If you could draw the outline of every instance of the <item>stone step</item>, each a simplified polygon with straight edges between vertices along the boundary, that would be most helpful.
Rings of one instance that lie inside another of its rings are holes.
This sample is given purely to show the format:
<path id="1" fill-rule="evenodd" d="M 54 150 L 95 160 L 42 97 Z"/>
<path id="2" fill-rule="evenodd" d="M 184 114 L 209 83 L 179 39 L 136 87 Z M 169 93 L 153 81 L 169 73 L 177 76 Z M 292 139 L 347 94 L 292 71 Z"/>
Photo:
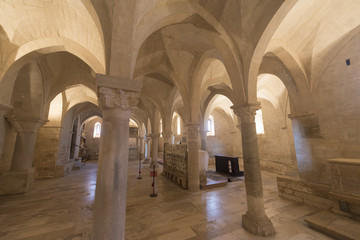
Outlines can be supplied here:
<path id="1" fill-rule="evenodd" d="M 227 185 L 228 181 L 226 178 L 219 180 L 213 180 L 209 178 L 207 178 L 207 182 L 206 183 L 202 183 L 201 182 L 200 187 L 202 190 L 209 189 L 218 187 L 222 187 Z"/>
<path id="2" fill-rule="evenodd" d="M 360 222 L 351 219 L 346 217 L 341 216 L 332 212 L 328 210 L 324 210 L 308 217 L 304 219 L 307 224 L 312 228 L 329 236 L 335 239 L 344 240 L 360 240 Z"/>

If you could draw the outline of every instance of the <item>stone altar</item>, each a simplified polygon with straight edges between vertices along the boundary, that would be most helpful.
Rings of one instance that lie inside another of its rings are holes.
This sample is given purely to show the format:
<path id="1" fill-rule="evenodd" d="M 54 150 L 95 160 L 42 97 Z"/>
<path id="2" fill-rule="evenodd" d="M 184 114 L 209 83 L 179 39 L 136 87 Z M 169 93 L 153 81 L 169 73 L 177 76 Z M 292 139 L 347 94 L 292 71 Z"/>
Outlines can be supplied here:
<path id="1" fill-rule="evenodd" d="M 331 199 L 338 201 L 338 210 L 353 215 L 350 217 L 354 217 L 360 220 L 360 159 L 350 158 L 338 158 L 334 159 L 328 159 L 329 167 L 329 171 L 331 178 L 331 190 L 329 194 Z"/>

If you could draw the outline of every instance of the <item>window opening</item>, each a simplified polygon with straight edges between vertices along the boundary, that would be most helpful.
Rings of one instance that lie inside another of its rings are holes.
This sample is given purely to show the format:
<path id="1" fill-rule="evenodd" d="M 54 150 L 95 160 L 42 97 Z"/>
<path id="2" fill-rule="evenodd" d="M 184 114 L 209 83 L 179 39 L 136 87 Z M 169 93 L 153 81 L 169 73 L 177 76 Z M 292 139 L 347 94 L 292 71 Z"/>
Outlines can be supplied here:
<path id="1" fill-rule="evenodd" d="M 207 131 L 207 136 L 215 136 L 214 118 L 212 115 L 210 115 L 208 120 L 207 123 L 207 127 L 208 133 Z"/>
<path id="2" fill-rule="evenodd" d="M 93 138 L 100 138 L 101 132 L 101 124 L 98 122 L 96 122 L 94 126 L 94 129 Z"/>
<path id="3" fill-rule="evenodd" d="M 258 135 L 260 134 L 264 134 L 264 127 L 262 113 L 262 109 L 261 111 L 260 109 L 256 111 L 255 119 L 256 127 L 256 131 Z"/>
<path id="4" fill-rule="evenodd" d="M 181 134 L 181 130 L 180 117 L 177 117 L 177 135 L 180 135 Z"/>

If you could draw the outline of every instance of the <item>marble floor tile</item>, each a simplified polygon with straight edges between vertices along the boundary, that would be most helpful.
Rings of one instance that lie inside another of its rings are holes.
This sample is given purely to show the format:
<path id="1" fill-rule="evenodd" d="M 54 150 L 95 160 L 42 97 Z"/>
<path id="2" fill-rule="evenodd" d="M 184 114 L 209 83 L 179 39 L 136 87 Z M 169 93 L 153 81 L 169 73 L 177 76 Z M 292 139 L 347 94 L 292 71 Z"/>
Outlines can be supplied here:
<path id="1" fill-rule="evenodd" d="M 309 228 L 303 220 L 305 216 L 320 211 L 316 208 L 278 198 L 275 174 L 263 172 L 265 210 L 276 228 L 276 235 L 266 238 L 252 235 L 243 229 L 241 223 L 241 216 L 246 213 L 246 198 L 244 181 L 230 182 L 224 187 L 204 190 L 195 193 L 191 193 L 179 187 L 175 183 L 161 175 L 161 167 L 158 169 L 159 173 L 156 179 L 156 190 L 158 197 L 152 198 L 148 196 L 152 191 L 152 179 L 149 174 L 149 165 L 144 165 L 142 171 L 142 179 L 138 181 L 138 161 L 129 162 L 126 228 L 126 239 L 143 240 L 156 239 L 160 240 L 207 239 L 221 240 L 262 239 L 272 240 L 276 239 L 293 240 L 314 239 L 325 240 L 330 238 Z M 61 178 L 37 180 L 31 191 L 22 195 L 0 197 L 0 239 L 5 240 L 32 239 L 36 240 L 59 239 L 74 240 L 89 239 L 92 221 L 92 206 L 95 194 L 97 162 L 89 162 L 81 169 Z"/>

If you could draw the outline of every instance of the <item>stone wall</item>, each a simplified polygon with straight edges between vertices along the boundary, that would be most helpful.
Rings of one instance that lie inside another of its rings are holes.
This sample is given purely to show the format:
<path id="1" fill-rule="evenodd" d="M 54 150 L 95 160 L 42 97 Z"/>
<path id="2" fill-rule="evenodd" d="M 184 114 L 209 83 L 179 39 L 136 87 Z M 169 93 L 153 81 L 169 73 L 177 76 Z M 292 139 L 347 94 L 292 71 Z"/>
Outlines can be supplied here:
<path id="1" fill-rule="evenodd" d="M 328 185 L 317 184 L 313 183 L 307 182 L 298 178 L 296 178 L 285 176 L 277 176 L 277 181 L 279 196 L 285 199 L 289 200 L 303 203 L 320 208 L 324 209 L 331 208 L 335 206 L 335 201 L 330 200 L 329 193 L 331 189 Z"/>
<path id="2" fill-rule="evenodd" d="M 40 178 L 55 177 L 55 169 L 57 158 L 57 150 L 58 150 L 61 127 L 55 126 L 48 126 L 46 125 L 39 129 L 37 139 L 34 156 L 33 165 L 36 169 L 35 176 L 36 178 Z"/>
<path id="3" fill-rule="evenodd" d="M 229 124 L 229 120 L 226 115 L 222 112 L 217 111 L 213 111 L 212 114 L 214 118 L 215 136 L 207 136 L 206 141 L 206 148 L 208 152 L 211 159 L 216 155 L 222 155 L 231 156 L 242 157 L 241 135 L 239 130 L 234 128 L 234 123 Z"/>
<path id="4" fill-rule="evenodd" d="M 291 120 L 287 116 L 289 109 L 286 110 L 280 109 L 280 105 L 277 110 L 268 100 L 261 100 L 264 126 L 264 134 L 259 134 L 258 136 L 259 152 L 262 169 L 265 170 L 283 175 L 295 176 L 298 174 L 296 156 L 292 130 Z"/>
<path id="5" fill-rule="evenodd" d="M 89 158 L 89 160 L 96 160 L 98 159 L 100 140 L 100 138 L 94 138 L 93 136 L 94 130 L 94 126 L 96 122 L 100 122 L 101 125 L 102 123 L 102 118 L 98 117 L 97 117 L 85 122 L 85 129 L 86 149 L 86 154 Z"/>
<path id="6" fill-rule="evenodd" d="M 360 131 L 359 124 L 360 120 L 359 101 L 358 101 L 360 85 L 360 55 L 358 54 L 360 50 L 360 36 L 358 35 L 350 40 L 337 54 L 321 72 L 321 77 L 317 83 L 312 86 L 312 90 L 314 105 L 316 109 L 311 121 L 318 122 L 320 129 L 320 137 L 307 137 L 301 136 L 300 127 L 300 122 L 296 119 L 293 120 L 295 143 L 300 177 L 305 180 L 330 185 L 330 179 L 327 167 L 327 160 L 333 158 L 358 158 L 360 155 Z M 346 59 L 350 59 L 350 65 L 346 66 Z"/>

